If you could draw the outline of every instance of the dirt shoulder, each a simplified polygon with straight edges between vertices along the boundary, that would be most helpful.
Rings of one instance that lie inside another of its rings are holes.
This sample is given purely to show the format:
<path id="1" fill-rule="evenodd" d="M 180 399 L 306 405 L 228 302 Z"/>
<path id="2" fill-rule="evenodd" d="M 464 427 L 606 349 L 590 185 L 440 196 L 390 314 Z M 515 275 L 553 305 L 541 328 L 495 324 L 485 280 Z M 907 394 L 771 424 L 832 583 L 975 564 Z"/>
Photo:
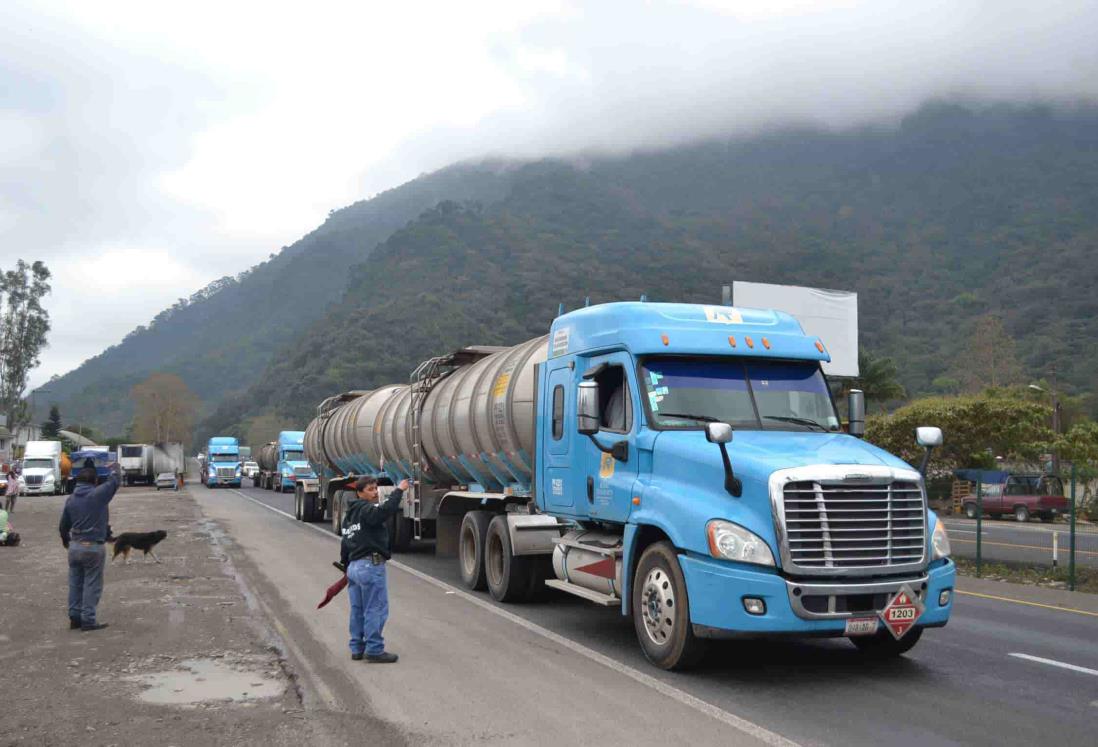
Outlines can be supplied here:
<path id="1" fill-rule="evenodd" d="M 167 530 L 168 538 L 155 550 L 163 563 L 144 562 L 139 551 L 127 567 L 120 560 L 108 566 L 98 618 L 110 627 L 94 632 L 70 631 L 67 615 L 67 562 L 57 532 L 63 497 L 21 497 L 11 523 L 23 538 L 20 548 L 0 548 L 0 675 L 5 695 L 0 712 L 0 744 L 145 744 L 198 745 L 221 744 L 272 745 L 376 743 L 396 745 L 405 741 L 393 727 L 364 714 L 329 710 L 305 679 L 297 677 L 298 666 L 257 607 L 246 578 L 233 566 L 233 543 L 215 522 L 205 518 L 189 493 L 132 488 L 121 490 L 110 506 L 113 532 Z"/>

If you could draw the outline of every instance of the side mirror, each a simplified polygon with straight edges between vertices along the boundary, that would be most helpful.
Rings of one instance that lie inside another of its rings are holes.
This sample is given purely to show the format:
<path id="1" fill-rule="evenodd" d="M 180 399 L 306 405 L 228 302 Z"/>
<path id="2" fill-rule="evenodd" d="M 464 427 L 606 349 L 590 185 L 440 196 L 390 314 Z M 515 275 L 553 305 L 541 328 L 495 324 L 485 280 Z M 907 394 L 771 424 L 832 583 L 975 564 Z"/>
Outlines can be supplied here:
<path id="1" fill-rule="evenodd" d="M 924 426 L 915 428 L 915 439 L 918 445 L 927 448 L 934 448 L 942 445 L 943 441 L 943 437 L 941 429 L 937 427 Z"/>
<path id="2" fill-rule="evenodd" d="M 577 394 L 577 431 L 583 435 L 595 435 L 599 430 L 599 388 L 596 382 L 587 380 L 579 382 Z"/>
<path id="3" fill-rule="evenodd" d="M 733 432 L 732 428 L 728 423 L 718 422 L 706 423 L 706 438 L 710 443 L 723 444 L 731 442 L 733 437 Z"/>
<path id="4" fill-rule="evenodd" d="M 848 420 L 849 422 L 848 433 L 853 436 L 860 438 L 864 436 L 865 430 L 865 399 L 863 390 L 853 389 L 848 392 Z"/>
<path id="5" fill-rule="evenodd" d="M 937 427 L 924 426 L 915 428 L 915 437 L 917 444 L 925 448 L 925 453 L 919 469 L 920 474 L 925 478 L 932 450 L 937 447 L 941 446 L 943 442 L 943 437 L 941 429 Z"/>

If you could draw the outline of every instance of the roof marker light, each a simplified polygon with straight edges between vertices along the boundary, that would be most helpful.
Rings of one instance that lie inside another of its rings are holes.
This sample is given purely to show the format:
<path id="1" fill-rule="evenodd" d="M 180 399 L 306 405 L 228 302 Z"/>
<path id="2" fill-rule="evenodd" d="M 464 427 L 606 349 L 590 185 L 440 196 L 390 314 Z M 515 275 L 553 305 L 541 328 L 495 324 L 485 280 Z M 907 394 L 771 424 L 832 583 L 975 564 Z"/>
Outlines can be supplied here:
<path id="1" fill-rule="evenodd" d="M 661 334 L 661 340 L 664 346 L 668 346 L 669 344 L 669 338 L 667 334 L 663 334 L 662 336 Z"/>
<path id="2" fill-rule="evenodd" d="M 728 341 L 731 347 L 735 348 L 737 344 L 734 336 L 728 336 Z"/>
<path id="3" fill-rule="evenodd" d="M 754 348 L 754 344 L 753 339 L 749 336 L 745 336 L 745 340 L 748 347 L 753 349 Z"/>
<path id="4" fill-rule="evenodd" d="M 821 341 L 817 340 L 815 344 L 815 346 L 820 353 L 824 353 L 824 347 Z"/>
<path id="5" fill-rule="evenodd" d="M 765 348 L 768 350 L 772 347 L 769 341 L 766 337 L 762 337 L 762 342 Z"/>

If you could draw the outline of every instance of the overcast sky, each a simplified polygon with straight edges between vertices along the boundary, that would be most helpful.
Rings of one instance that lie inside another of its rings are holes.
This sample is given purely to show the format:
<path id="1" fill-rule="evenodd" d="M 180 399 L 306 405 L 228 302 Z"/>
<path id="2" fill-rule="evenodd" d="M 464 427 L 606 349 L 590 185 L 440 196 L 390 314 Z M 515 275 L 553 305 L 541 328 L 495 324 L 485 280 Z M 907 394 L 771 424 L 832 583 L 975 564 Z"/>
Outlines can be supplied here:
<path id="1" fill-rule="evenodd" d="M 51 345 L 31 379 L 34 386 L 73 368 L 214 278 L 242 271 L 318 225 L 330 211 L 455 161 L 484 155 L 535 156 L 583 151 L 619 152 L 718 135 L 748 134 L 776 124 L 808 121 L 831 127 L 897 119 L 931 97 L 962 97 L 980 101 L 1098 100 L 1098 3 L 1015 0 L 862 2 L 817 0 L 568 2 L 505 0 L 498 2 L 201 2 L 3 0 L 0 4 L 0 268 L 10 268 L 17 257 L 45 260 L 54 272 Z"/>

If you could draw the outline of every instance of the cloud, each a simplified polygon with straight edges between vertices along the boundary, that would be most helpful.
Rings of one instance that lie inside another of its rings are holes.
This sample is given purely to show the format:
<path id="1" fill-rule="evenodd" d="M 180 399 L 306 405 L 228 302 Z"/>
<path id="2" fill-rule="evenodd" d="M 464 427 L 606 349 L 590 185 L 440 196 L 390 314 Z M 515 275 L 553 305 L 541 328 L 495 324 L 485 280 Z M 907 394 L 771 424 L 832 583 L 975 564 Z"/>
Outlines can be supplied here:
<path id="1" fill-rule="evenodd" d="M 781 0 L 650 0 L 310 3 L 231 2 L 152 3 L 130 0 L 9 2 L 0 5 L 0 268 L 19 257 L 44 259 L 58 271 L 57 289 L 49 303 L 56 333 L 35 379 L 62 372 L 84 355 L 64 332 L 94 300 L 95 289 L 70 280 L 67 268 L 113 262 L 117 304 L 107 328 L 84 336 L 93 354 L 211 279 L 238 272 L 310 230 L 334 209 L 460 159 L 492 155 L 531 157 L 587 152 L 619 153 L 706 138 L 745 135 L 792 122 L 832 128 L 895 120 L 934 96 L 979 101 L 1073 101 L 1098 99 L 1098 47 L 1090 39 L 1098 23 L 1098 5 L 1092 2 Z M 145 255 L 174 261 L 173 283 L 148 282 Z"/>

